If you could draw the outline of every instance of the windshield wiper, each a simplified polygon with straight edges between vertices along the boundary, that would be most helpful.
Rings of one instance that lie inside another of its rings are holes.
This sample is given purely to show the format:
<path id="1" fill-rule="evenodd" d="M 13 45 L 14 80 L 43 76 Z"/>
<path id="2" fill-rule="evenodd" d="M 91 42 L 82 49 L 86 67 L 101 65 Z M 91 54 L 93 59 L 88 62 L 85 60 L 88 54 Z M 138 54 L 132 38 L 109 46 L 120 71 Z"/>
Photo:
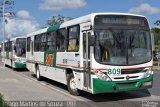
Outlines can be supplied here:
<path id="1" fill-rule="evenodd" d="M 119 38 L 117 38 L 115 33 L 111 27 L 109 27 L 109 31 L 112 33 L 114 38 L 118 44 L 120 44 L 119 40 L 117 39 Z"/>

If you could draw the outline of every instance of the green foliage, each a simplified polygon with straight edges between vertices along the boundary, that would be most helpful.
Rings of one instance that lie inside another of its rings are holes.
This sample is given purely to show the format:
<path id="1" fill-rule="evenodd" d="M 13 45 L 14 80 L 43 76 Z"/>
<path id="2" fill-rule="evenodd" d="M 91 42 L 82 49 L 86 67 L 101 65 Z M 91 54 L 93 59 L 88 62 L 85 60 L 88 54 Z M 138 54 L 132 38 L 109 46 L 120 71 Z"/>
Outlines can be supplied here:
<path id="1" fill-rule="evenodd" d="M 0 93 L 0 107 L 11 107 L 7 104 L 6 103 L 3 99 L 3 97 Z"/>
<path id="2" fill-rule="evenodd" d="M 61 24 L 66 21 L 73 19 L 69 17 L 63 17 L 65 16 L 58 14 L 60 15 L 54 16 L 52 16 L 51 19 L 48 20 L 46 24 L 46 26 L 51 26 L 59 24 Z"/>
<path id="3" fill-rule="evenodd" d="M 155 51 L 160 52 L 160 29 L 158 28 L 152 28 L 151 31 L 153 33 L 154 37 Z"/>
<path id="4" fill-rule="evenodd" d="M 158 61 L 157 56 L 156 58 L 156 53 L 157 53 L 154 49 L 153 54 L 153 59 L 154 61 Z"/>
<path id="5" fill-rule="evenodd" d="M 158 20 L 154 23 L 156 26 L 160 26 L 160 20 Z"/>
<path id="6" fill-rule="evenodd" d="M 60 24 L 64 22 L 64 16 L 60 15 L 56 15 L 58 16 L 52 16 L 52 18 L 51 19 L 47 21 L 47 25 L 52 26 L 53 25 Z"/>

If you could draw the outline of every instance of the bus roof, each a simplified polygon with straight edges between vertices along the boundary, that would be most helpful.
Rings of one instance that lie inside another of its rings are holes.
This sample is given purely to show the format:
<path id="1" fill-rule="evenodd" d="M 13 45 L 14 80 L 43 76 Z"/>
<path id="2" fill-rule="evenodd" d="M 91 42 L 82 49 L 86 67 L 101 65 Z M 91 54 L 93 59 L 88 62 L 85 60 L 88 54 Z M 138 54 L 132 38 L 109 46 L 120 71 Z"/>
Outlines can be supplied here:
<path id="1" fill-rule="evenodd" d="M 101 13 L 92 13 L 88 15 L 87 15 L 77 18 L 74 19 L 63 23 L 62 24 L 60 27 L 61 28 L 69 26 L 73 26 L 74 25 L 83 23 L 88 22 L 92 22 L 93 24 L 94 17 L 97 15 L 123 15 L 134 16 L 141 17 L 145 17 L 145 16 L 133 14 L 127 13 L 118 13 L 108 12 L 105 12 Z"/>
<path id="2" fill-rule="evenodd" d="M 11 38 L 10 41 L 13 41 L 17 39 L 26 38 L 25 36 L 19 36 L 17 37 Z"/>
<path id="3" fill-rule="evenodd" d="M 47 31 L 48 27 L 47 28 L 41 29 L 37 31 L 27 34 L 27 37 L 34 36 L 32 35 L 37 35 L 43 33 L 45 33 Z"/>
<path id="4" fill-rule="evenodd" d="M 59 29 L 60 28 L 65 28 L 66 27 L 75 25 L 87 22 L 91 22 L 93 24 L 94 17 L 97 15 L 123 15 L 134 16 L 141 17 L 145 17 L 145 16 L 133 14 L 127 13 L 119 13 L 107 12 L 104 12 L 100 13 L 92 13 L 81 17 L 70 20 L 65 22 L 60 25 L 61 24 L 57 25 L 59 24 L 51 26 L 50 26 L 43 29 L 41 29 L 37 31 L 27 34 L 27 38 L 28 37 L 35 35 L 41 34 L 47 32 L 48 32 Z"/>
<path id="5" fill-rule="evenodd" d="M 8 42 L 9 41 L 13 41 L 20 38 L 27 38 L 24 36 L 20 36 L 18 37 L 11 38 L 9 39 L 4 41 L 4 43 Z M 0 43 L 3 44 L 3 41 Z"/>

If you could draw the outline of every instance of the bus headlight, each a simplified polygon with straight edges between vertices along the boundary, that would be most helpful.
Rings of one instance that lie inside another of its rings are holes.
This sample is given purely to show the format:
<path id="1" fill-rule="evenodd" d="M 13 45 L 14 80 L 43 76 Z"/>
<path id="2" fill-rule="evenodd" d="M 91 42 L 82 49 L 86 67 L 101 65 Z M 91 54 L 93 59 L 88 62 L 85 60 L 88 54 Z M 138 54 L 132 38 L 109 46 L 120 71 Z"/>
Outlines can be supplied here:
<path id="1" fill-rule="evenodd" d="M 111 78 L 107 75 L 102 72 L 103 71 L 97 70 L 93 72 L 95 73 L 95 74 L 100 80 L 107 81 L 111 81 Z"/>
<path id="2" fill-rule="evenodd" d="M 151 68 L 149 68 L 147 72 L 144 73 L 144 78 L 146 78 L 150 76 L 152 73 L 153 75 L 153 72 Z"/>

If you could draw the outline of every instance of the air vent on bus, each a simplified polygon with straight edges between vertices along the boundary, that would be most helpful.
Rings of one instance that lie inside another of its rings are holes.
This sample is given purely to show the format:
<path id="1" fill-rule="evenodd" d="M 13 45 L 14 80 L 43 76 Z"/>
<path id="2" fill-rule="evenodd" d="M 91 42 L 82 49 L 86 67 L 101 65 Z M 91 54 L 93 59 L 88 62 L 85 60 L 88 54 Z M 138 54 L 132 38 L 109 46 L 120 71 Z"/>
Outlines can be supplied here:
<path id="1" fill-rule="evenodd" d="M 133 74 L 137 73 L 146 72 L 146 69 L 145 72 L 142 68 L 141 70 L 123 70 L 122 69 L 121 74 Z"/>
<path id="2" fill-rule="evenodd" d="M 117 86 L 120 87 L 128 87 L 136 85 L 137 82 L 130 82 L 128 83 L 117 83 Z"/>

